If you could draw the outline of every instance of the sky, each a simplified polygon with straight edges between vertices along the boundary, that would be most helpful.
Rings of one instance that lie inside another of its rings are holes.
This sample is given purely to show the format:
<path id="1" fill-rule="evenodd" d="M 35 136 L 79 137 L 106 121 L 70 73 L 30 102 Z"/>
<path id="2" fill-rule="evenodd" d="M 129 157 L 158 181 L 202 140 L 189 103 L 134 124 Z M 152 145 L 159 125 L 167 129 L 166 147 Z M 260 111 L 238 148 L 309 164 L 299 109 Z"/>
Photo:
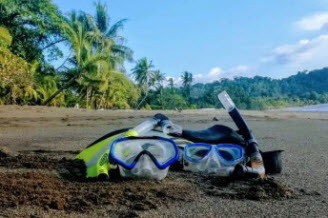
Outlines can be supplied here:
<path id="1" fill-rule="evenodd" d="M 111 21 L 114 22 L 124 18 L 128 19 L 122 34 L 127 40 L 127 46 L 133 49 L 135 60 L 145 57 L 153 61 L 154 66 L 168 77 L 178 79 L 183 71 L 193 72 L 195 82 L 210 82 L 224 78 L 231 78 L 239 76 L 252 77 L 256 75 L 278 78 L 284 78 L 301 71 L 317 69 L 328 66 L 328 0 L 198 0 L 101 0 L 108 5 Z M 91 14 L 95 13 L 94 0 L 52 0 L 63 13 L 68 13 L 72 10 L 82 10 Z M 128 74 L 135 63 L 127 63 L 126 67 Z"/>

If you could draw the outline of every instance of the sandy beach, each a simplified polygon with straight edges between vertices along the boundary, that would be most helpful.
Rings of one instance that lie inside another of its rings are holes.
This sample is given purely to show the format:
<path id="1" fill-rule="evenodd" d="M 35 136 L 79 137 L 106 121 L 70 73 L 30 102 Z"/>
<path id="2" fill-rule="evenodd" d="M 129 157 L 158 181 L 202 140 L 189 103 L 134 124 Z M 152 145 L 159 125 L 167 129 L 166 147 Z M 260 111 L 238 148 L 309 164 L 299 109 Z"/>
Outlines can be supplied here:
<path id="1" fill-rule="evenodd" d="M 103 135 L 116 129 L 133 126 L 159 112 L 164 113 L 174 122 L 190 129 L 203 129 L 218 123 L 235 127 L 225 110 L 189 110 L 180 112 L 176 111 L 100 111 L 43 107 L 0 106 L 0 217 L 88 217 L 93 216 L 116 217 L 279 217 L 328 217 L 328 154 L 328 112 L 241 111 L 251 127 L 263 151 L 283 149 L 283 162 L 284 166 L 282 174 L 271 176 L 265 181 L 230 181 L 174 170 L 170 171 L 168 177 L 162 181 L 130 180 L 115 180 L 104 182 L 84 182 L 72 180 L 64 169 L 79 151 Z"/>

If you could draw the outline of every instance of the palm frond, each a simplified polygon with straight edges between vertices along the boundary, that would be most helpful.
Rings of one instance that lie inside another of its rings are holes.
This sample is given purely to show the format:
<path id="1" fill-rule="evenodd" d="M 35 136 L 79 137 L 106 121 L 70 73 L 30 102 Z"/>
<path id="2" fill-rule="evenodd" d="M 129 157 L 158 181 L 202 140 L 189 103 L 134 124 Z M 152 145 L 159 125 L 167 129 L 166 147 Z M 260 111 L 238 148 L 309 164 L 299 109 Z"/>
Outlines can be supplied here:
<path id="1" fill-rule="evenodd" d="M 124 25 L 128 20 L 126 19 L 122 19 L 120 20 L 110 27 L 111 28 L 107 31 L 106 36 L 112 38 L 118 37 L 117 36 L 119 31 L 123 29 Z"/>
<path id="2" fill-rule="evenodd" d="M 106 4 L 101 4 L 101 3 L 99 0 L 96 4 L 96 12 L 95 17 L 97 28 L 103 33 L 105 33 L 108 28 L 109 24 L 109 22 L 108 9 Z"/>

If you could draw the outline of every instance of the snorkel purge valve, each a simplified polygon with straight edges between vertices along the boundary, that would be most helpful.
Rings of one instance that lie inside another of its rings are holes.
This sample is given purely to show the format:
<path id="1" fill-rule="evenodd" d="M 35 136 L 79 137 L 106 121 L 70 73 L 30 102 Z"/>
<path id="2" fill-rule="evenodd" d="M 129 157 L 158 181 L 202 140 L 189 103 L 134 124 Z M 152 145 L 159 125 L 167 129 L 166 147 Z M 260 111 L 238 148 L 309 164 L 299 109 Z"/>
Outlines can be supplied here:
<path id="1" fill-rule="evenodd" d="M 246 148 L 246 152 L 250 159 L 250 167 L 239 164 L 236 165 L 234 170 L 231 176 L 240 177 L 245 177 L 243 176 L 252 177 L 256 177 L 265 178 L 265 170 L 262 157 L 260 151 L 259 153 L 258 145 L 250 129 L 238 110 L 230 97 L 226 91 L 222 91 L 218 96 L 220 101 L 231 117 L 237 126 L 241 135 L 242 135 L 247 143 Z"/>

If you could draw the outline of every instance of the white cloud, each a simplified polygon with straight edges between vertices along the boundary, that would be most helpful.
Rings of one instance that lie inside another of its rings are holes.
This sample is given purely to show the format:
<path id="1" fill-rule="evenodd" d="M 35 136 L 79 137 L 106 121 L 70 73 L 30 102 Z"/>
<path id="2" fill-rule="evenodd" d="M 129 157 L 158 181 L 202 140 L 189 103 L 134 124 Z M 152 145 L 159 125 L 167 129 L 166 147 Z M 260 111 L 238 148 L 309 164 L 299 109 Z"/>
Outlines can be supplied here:
<path id="1" fill-rule="evenodd" d="M 227 70 L 223 70 L 222 68 L 218 67 L 214 67 L 207 73 L 197 73 L 193 74 L 193 80 L 194 78 L 193 84 L 198 83 L 210 83 L 215 81 L 219 81 L 220 79 L 225 78 L 232 79 L 236 77 L 242 77 L 240 76 L 247 77 L 252 77 L 256 75 L 255 72 L 256 72 L 255 68 L 250 67 L 245 65 L 240 65 L 235 67 L 234 67 Z M 163 84 L 166 86 L 168 85 L 168 81 L 171 77 L 174 81 L 175 86 L 181 86 L 182 82 L 181 77 L 174 77 L 168 76 L 166 78 L 166 82 Z"/>
<path id="2" fill-rule="evenodd" d="M 233 78 L 242 76 L 245 77 L 251 77 L 255 76 L 255 69 L 245 65 L 240 65 L 235 67 L 234 67 L 227 70 L 224 70 L 218 67 L 215 67 L 211 69 L 208 73 L 202 74 L 204 73 L 199 73 L 194 75 L 194 83 L 209 83 L 214 81 L 218 81 L 223 78 L 233 79 Z"/>
<path id="3" fill-rule="evenodd" d="M 209 72 L 205 74 L 201 73 L 196 74 L 193 76 L 194 80 L 194 83 L 207 83 L 212 82 L 221 78 L 224 73 L 224 72 L 221 68 L 217 67 L 213 67 Z"/>
<path id="4" fill-rule="evenodd" d="M 318 31 L 322 30 L 327 29 L 328 25 L 328 12 L 320 12 L 322 13 L 317 13 L 313 15 L 305 17 L 295 23 L 296 27 L 301 30 L 308 31 Z"/>
<path id="5" fill-rule="evenodd" d="M 316 69 L 321 68 L 327 66 L 328 56 L 328 34 L 324 34 L 312 39 L 305 39 L 301 40 L 297 43 L 291 44 L 287 44 L 279 46 L 272 50 L 271 55 L 270 55 L 261 59 L 263 64 L 273 64 L 279 67 L 282 74 L 281 76 L 287 76 L 293 73 L 300 71 Z"/>
<path id="6" fill-rule="evenodd" d="M 216 77 L 220 76 L 223 72 L 223 70 L 222 69 L 218 67 L 215 67 L 211 69 L 209 73 L 209 76 Z"/>
<path id="7" fill-rule="evenodd" d="M 166 75 L 165 80 L 163 83 L 164 86 L 168 86 L 169 84 L 169 79 L 173 78 L 171 79 L 173 79 L 174 86 L 180 86 L 182 81 L 181 77 L 177 77 L 167 76 Z"/>
<path id="8" fill-rule="evenodd" d="M 302 39 L 304 40 L 300 40 L 299 43 L 299 44 L 304 45 L 308 44 L 310 41 L 307 39 Z"/>
<path id="9" fill-rule="evenodd" d="M 294 26 L 298 29 L 304 31 L 317 31 L 319 35 L 311 39 L 302 39 L 297 42 L 278 46 L 271 51 L 269 55 L 261 58 L 261 63 L 258 69 L 265 71 L 267 75 L 277 78 L 287 77 L 300 71 L 312 70 L 322 68 L 328 66 L 328 34 L 325 33 L 328 31 L 328 11 L 307 16 L 294 23 Z"/>

